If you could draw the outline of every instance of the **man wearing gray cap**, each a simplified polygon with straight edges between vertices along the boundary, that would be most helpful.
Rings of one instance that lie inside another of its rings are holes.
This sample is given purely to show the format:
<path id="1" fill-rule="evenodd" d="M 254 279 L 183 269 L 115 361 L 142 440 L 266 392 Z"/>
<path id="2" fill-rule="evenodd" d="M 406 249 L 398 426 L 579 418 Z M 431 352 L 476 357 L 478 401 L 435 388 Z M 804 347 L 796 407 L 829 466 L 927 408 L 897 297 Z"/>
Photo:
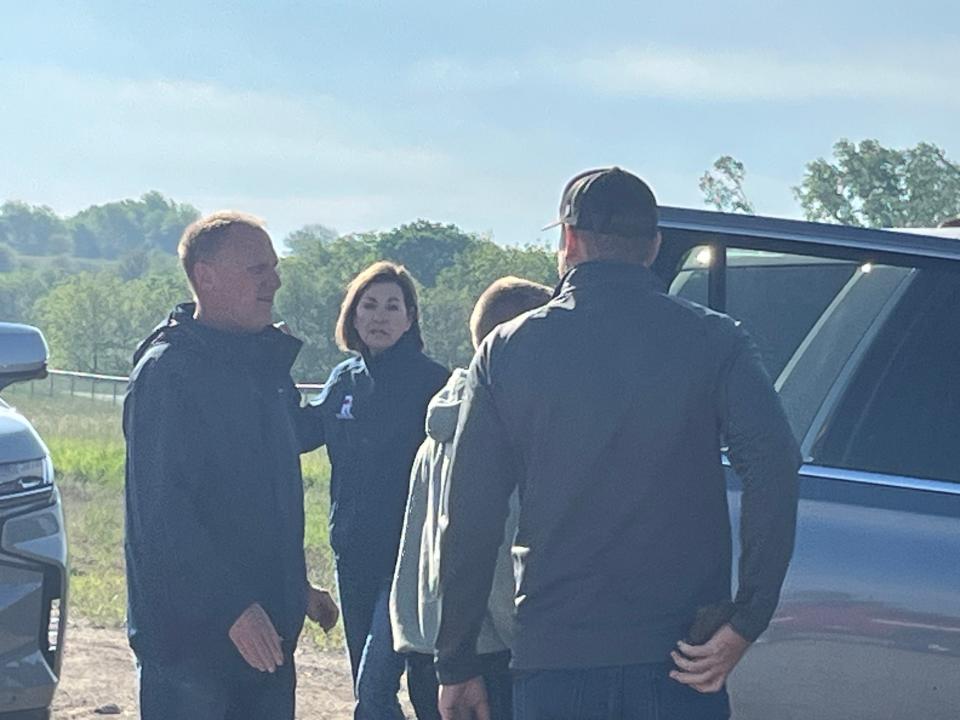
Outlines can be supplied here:
<path id="1" fill-rule="evenodd" d="M 470 368 L 455 449 L 441 550 L 440 584 L 443 601 L 437 660 L 444 720 L 487 717 L 485 694 L 475 648 L 511 494 L 518 487 L 522 506 L 514 545 L 517 621 L 513 653 L 515 717 L 524 719 L 667 718 L 710 720 L 730 717 L 725 679 L 749 646 L 765 629 L 774 611 L 793 546 L 800 455 L 785 416 L 753 343 L 731 318 L 667 294 L 650 267 L 659 250 L 658 209 L 652 192 L 640 178 L 617 167 L 582 172 L 567 184 L 561 202 L 560 286 L 547 306 L 499 327 L 481 344 Z M 721 454 L 723 445 L 743 483 L 739 585 L 731 602 L 731 535 Z"/>

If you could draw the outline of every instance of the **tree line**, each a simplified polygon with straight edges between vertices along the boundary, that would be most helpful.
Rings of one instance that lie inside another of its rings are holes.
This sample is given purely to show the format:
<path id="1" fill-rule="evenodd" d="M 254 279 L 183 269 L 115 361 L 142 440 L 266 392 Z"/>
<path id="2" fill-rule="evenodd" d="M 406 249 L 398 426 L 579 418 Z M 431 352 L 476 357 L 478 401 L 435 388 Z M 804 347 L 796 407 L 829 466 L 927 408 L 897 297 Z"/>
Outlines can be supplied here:
<path id="1" fill-rule="evenodd" d="M 472 353 L 467 324 L 472 305 L 485 287 L 502 275 L 513 274 L 551 285 L 557 280 L 556 262 L 553 252 L 540 247 L 502 247 L 485 236 L 465 232 L 456 226 L 418 220 L 387 231 L 340 236 L 321 225 L 308 226 L 292 234 L 285 240 L 291 252 L 280 260 L 279 270 L 283 284 L 276 298 L 276 318 L 285 320 L 305 344 L 293 373 L 302 381 L 320 381 L 344 355 L 334 344 L 334 325 L 348 280 L 373 261 L 384 258 L 404 264 L 418 281 L 422 314 L 421 325 L 429 354 L 449 366 L 467 364 Z M 133 349 L 177 304 L 191 297 L 183 274 L 169 255 L 169 261 L 127 278 L 116 265 L 76 272 L 60 267 L 24 268 L 0 274 L 0 319 L 33 323 L 43 329 L 51 349 L 51 366 L 105 374 L 127 374 Z"/>
<path id="2" fill-rule="evenodd" d="M 140 198 L 94 206 L 63 219 L 50 209 L 11 201 L 0 206 L 0 320 L 30 322 L 43 328 L 51 348 L 53 367 L 110 374 L 127 374 L 133 348 L 177 303 L 189 299 L 189 291 L 173 254 L 181 232 L 200 212 L 151 191 Z M 429 354 L 449 366 L 466 364 L 472 354 L 466 321 L 477 297 L 491 281 L 508 273 L 551 285 L 557 280 L 554 251 L 541 247 L 502 247 L 488 237 L 422 219 L 382 232 L 341 235 L 321 225 L 308 225 L 284 238 L 290 253 L 281 259 L 279 271 L 284 284 L 276 297 L 276 313 L 306 342 L 294 371 L 298 380 L 320 381 L 343 356 L 333 342 L 334 326 L 345 286 L 356 273 L 375 260 L 388 259 L 405 264 L 420 285 L 423 333 Z M 878 227 L 933 226 L 960 213 L 960 166 L 949 160 L 943 150 L 927 142 L 902 150 L 886 148 L 871 139 L 856 144 L 843 139 L 834 146 L 834 158 L 812 160 L 795 192 L 806 219 Z M 746 192 L 744 164 L 724 155 L 700 180 L 706 204 L 728 212 L 753 212 L 754 207 Z"/>
<path id="3" fill-rule="evenodd" d="M 949 159 L 943 149 L 934 144 L 922 142 L 913 147 L 899 149 L 886 147 L 877 141 L 869 139 L 858 143 L 843 138 L 834 145 L 832 159 L 819 158 L 807 164 L 801 183 L 791 189 L 807 220 L 877 228 L 935 227 L 942 222 L 960 216 L 960 164 Z M 723 155 L 699 180 L 706 204 L 725 212 L 753 213 L 755 208 L 746 191 L 744 164 L 731 156 Z"/>
<path id="4" fill-rule="evenodd" d="M 24 202 L 9 200 L 0 206 L 0 271 L 15 269 L 19 257 L 73 257 L 77 258 L 115 260 L 138 254 L 146 255 L 153 251 L 167 254 L 175 252 L 179 236 L 185 226 L 199 217 L 199 211 L 191 205 L 173 202 L 158 192 L 152 190 L 136 200 L 131 199 L 91 206 L 69 217 L 63 218 L 46 206 L 32 206 Z"/>

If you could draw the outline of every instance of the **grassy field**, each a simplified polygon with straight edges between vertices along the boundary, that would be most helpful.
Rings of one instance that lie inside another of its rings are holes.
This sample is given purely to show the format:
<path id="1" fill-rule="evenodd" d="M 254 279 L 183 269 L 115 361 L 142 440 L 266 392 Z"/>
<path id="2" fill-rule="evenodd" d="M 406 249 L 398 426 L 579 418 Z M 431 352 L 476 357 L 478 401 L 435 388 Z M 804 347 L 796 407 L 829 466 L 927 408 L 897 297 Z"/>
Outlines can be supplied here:
<path id="1" fill-rule="evenodd" d="M 30 419 L 49 447 L 55 465 L 66 516 L 70 557 L 70 618 L 104 626 L 118 627 L 124 625 L 126 596 L 123 555 L 123 502 L 124 446 L 121 427 L 121 408 L 106 400 L 58 393 L 50 397 L 39 391 L 32 397 L 27 384 L 6 389 L 2 397 Z M 306 517 L 305 546 L 311 581 L 324 587 L 333 588 L 333 567 L 327 532 L 329 469 L 325 453 L 321 450 L 303 457 Z M 343 642 L 340 625 L 328 637 L 309 622 L 304 636 L 321 647 L 340 647 Z"/>

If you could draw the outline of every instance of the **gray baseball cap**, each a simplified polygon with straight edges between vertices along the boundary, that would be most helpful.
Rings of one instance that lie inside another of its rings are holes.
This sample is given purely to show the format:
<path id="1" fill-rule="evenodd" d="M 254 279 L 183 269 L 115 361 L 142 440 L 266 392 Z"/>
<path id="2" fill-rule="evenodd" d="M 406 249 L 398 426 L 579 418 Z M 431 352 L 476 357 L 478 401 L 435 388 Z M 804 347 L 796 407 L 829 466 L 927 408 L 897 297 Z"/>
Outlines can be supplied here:
<path id="1" fill-rule="evenodd" d="M 658 223 L 658 210 L 655 197 L 649 186 L 637 176 L 618 167 L 610 167 L 589 170 L 578 174 L 567 183 L 562 194 L 559 217 L 556 221 L 544 227 L 544 230 L 563 224 L 579 229 L 625 237 L 653 235 L 656 231 Z"/>

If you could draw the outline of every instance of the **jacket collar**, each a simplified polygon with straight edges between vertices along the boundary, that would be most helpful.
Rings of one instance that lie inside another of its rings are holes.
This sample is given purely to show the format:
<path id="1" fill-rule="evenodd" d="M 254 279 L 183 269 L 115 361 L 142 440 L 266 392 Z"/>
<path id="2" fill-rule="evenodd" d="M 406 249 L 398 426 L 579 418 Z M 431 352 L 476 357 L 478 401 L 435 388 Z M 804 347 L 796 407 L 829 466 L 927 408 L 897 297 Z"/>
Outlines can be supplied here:
<path id="1" fill-rule="evenodd" d="M 288 374 L 303 344 L 299 339 L 290 336 L 273 326 L 269 326 L 259 333 L 251 334 L 232 333 L 216 329 L 197 322 L 194 317 L 196 306 L 193 302 L 178 304 L 165 322 L 161 323 L 139 346 L 134 356 L 134 365 L 150 346 L 164 342 L 171 344 L 187 343 L 200 347 L 202 351 L 218 358 L 218 362 L 225 358 L 238 358 L 262 368 Z"/>
<path id="2" fill-rule="evenodd" d="M 639 264 L 610 261 L 587 261 L 579 264 L 570 269 L 561 279 L 554 293 L 554 297 L 583 288 L 611 286 L 628 286 L 634 290 L 639 289 L 655 292 L 664 292 L 666 288 L 662 280 L 649 268 Z"/>
<path id="3" fill-rule="evenodd" d="M 375 378 L 386 376 L 391 376 L 398 373 L 405 373 L 415 359 L 422 355 L 422 350 L 414 335 L 411 331 L 407 331 L 393 346 L 374 356 L 366 352 L 362 354 L 363 362 L 371 376 Z"/>

